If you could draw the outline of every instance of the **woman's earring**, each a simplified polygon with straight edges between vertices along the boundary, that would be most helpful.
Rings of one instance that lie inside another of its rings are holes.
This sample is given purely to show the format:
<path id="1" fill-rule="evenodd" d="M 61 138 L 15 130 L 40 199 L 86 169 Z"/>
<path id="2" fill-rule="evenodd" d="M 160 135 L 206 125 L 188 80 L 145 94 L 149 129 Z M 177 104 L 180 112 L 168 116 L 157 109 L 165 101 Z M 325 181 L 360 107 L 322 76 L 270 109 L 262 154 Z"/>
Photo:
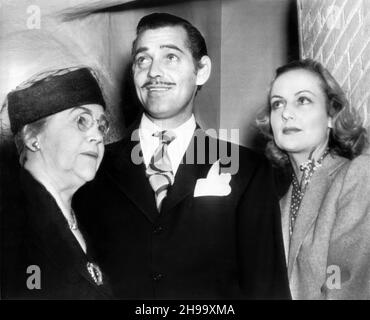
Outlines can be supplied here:
<path id="1" fill-rule="evenodd" d="M 32 145 L 32 146 L 35 150 L 33 151 L 37 151 L 40 150 L 40 146 L 38 141 L 37 140 L 33 142 Z"/>
<path id="2" fill-rule="evenodd" d="M 332 119 L 330 118 L 329 117 L 328 126 L 331 130 L 333 128 Z"/>

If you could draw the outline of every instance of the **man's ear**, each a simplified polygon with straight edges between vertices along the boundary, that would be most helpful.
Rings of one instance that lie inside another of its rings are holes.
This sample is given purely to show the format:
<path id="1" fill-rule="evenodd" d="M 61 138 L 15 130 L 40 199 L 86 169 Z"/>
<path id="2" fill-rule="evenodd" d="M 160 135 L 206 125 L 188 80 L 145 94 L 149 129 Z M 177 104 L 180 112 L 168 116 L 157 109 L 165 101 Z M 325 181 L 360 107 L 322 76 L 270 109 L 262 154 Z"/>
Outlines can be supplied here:
<path id="1" fill-rule="evenodd" d="M 196 81 L 196 85 L 202 85 L 206 83 L 210 76 L 211 72 L 211 61 L 209 57 L 205 55 L 205 56 L 202 57 L 198 63 L 197 77 Z"/>

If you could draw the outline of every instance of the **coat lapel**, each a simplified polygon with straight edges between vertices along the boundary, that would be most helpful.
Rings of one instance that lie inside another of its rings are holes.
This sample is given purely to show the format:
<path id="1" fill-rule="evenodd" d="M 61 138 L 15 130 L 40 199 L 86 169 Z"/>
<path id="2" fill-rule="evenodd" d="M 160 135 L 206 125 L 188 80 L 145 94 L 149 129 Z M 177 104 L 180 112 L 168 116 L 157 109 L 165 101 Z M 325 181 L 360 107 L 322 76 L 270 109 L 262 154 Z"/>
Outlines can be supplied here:
<path id="1" fill-rule="evenodd" d="M 115 146 L 115 150 L 113 150 L 111 155 L 107 153 L 107 160 L 103 165 L 108 175 L 115 183 L 118 187 L 145 215 L 153 223 L 158 216 L 158 212 L 156 206 L 154 193 L 145 174 L 145 169 L 146 171 L 144 160 L 134 162 L 132 159 L 132 155 L 142 156 L 138 134 L 138 124 L 136 124 L 133 130 L 129 130 L 129 135 Z"/>
<path id="2" fill-rule="evenodd" d="M 158 213 L 156 206 L 154 193 L 145 174 L 145 164 L 143 159 L 138 165 L 132 162 L 132 153 L 137 154 L 141 152 L 138 133 L 139 121 L 129 131 L 128 136 L 116 145 L 112 152 L 107 152 L 107 160 L 103 165 L 108 174 L 118 187 L 146 216 L 153 224 L 160 215 L 163 215 L 174 207 L 187 196 L 194 192 L 195 186 L 197 179 L 205 177 L 210 169 L 208 147 L 212 143 L 218 143 L 214 139 L 206 135 L 204 131 L 198 127 L 188 147 L 181 163 L 176 173 L 174 185 L 169 188 L 166 198 L 163 200 L 162 205 L 161 213 Z M 197 163 L 198 154 L 202 160 L 201 163 Z M 200 145 L 206 149 L 201 150 L 197 150 Z M 203 141 L 203 143 L 198 143 L 198 141 Z"/>
<path id="3" fill-rule="evenodd" d="M 209 156 L 208 147 L 211 143 L 208 141 L 213 138 L 206 135 L 204 131 L 197 126 L 197 129 L 187 149 L 180 165 L 176 173 L 174 185 L 169 189 L 166 197 L 163 201 L 161 214 L 164 214 L 173 208 L 190 194 L 194 193 L 196 183 L 198 178 L 205 178 L 211 166 L 209 163 Z M 203 150 L 197 147 L 202 146 Z M 205 143 L 197 143 L 200 141 Z M 212 141 L 217 144 L 217 141 Z M 198 155 L 200 160 L 198 162 Z"/>
<path id="4" fill-rule="evenodd" d="M 289 253 L 289 247 L 290 243 L 289 234 L 289 216 L 291 200 L 292 186 L 290 186 L 286 196 L 284 197 L 280 200 L 280 204 L 282 219 L 282 228 L 283 238 L 285 253 L 286 260 L 288 263 Z"/>
<path id="5" fill-rule="evenodd" d="M 26 171 L 22 169 L 21 177 L 27 200 L 27 206 L 30 240 L 35 242 L 44 252 L 50 261 L 53 261 L 54 265 L 60 268 L 60 273 L 71 272 L 70 276 L 73 276 L 73 271 L 79 273 L 97 289 L 96 285 L 88 272 L 87 267 L 88 257 L 86 256 L 78 242 L 70 230 L 67 222 L 54 199 L 45 188 L 35 181 L 33 177 Z M 105 290 L 103 285 L 99 289 Z M 37 199 L 36 203 L 33 199 Z"/>
<path id="6" fill-rule="evenodd" d="M 296 264 L 296 260 L 300 249 L 304 240 L 312 225 L 315 222 L 319 212 L 321 204 L 332 178 L 331 177 L 334 172 L 347 161 L 342 158 L 329 155 L 323 162 L 323 166 L 313 175 L 310 183 L 307 188 L 305 195 L 302 201 L 301 205 L 295 225 L 293 234 L 290 243 L 288 257 L 288 274 L 290 279 L 293 269 Z M 290 199 L 287 202 L 289 205 L 284 208 L 288 214 L 286 215 L 289 219 L 289 213 Z M 289 227 L 287 235 L 289 238 Z M 290 197 L 291 192 L 287 193 Z M 289 225 L 289 221 L 285 222 Z"/>
<path id="7" fill-rule="evenodd" d="M 163 201 L 161 214 L 165 214 L 165 213 L 173 208 L 185 198 L 194 192 L 196 183 L 198 178 L 205 177 L 211 165 L 202 164 L 204 165 L 188 164 L 181 164 L 176 175 L 174 184 L 169 190 L 166 197 Z"/>

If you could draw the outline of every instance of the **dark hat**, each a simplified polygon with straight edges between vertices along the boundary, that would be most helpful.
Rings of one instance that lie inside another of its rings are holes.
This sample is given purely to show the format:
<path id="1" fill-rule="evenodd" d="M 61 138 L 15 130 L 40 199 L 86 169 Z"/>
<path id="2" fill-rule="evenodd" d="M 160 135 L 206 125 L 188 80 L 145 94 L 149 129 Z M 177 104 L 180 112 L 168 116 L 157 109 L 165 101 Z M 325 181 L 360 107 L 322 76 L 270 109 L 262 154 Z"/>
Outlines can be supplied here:
<path id="1" fill-rule="evenodd" d="M 67 109 L 88 104 L 100 104 L 105 110 L 105 103 L 101 89 L 96 79 L 91 72 L 89 68 L 82 68 L 71 71 L 68 69 L 56 70 L 56 72 L 42 78 L 40 77 L 29 86 L 12 91 L 7 95 L 9 117 L 12 131 L 14 135 L 25 125 L 31 123 L 40 119 Z"/>

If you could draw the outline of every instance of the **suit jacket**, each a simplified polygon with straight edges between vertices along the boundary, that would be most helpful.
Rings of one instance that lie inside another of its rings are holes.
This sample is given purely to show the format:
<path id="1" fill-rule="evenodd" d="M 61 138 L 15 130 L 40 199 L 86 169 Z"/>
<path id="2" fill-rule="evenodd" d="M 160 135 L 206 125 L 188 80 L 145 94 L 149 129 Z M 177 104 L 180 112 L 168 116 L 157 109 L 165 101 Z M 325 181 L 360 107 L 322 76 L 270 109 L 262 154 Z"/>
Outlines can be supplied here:
<path id="1" fill-rule="evenodd" d="M 363 221 L 367 220 L 366 213 L 369 213 L 369 199 L 362 194 L 370 188 L 369 157 L 361 156 L 352 161 L 338 156 L 329 155 L 323 162 L 322 166 L 314 174 L 304 196 L 296 221 L 292 237 L 289 244 L 289 214 L 292 186 L 281 202 L 282 221 L 284 242 L 288 264 L 288 274 L 291 292 L 293 299 L 324 299 L 335 293 L 327 288 L 327 280 L 333 271 L 329 266 L 336 264 L 342 270 L 345 279 L 349 275 L 345 272 L 357 273 L 354 267 L 352 257 L 357 257 L 358 252 L 344 242 L 349 240 L 362 247 L 362 257 L 370 255 L 364 250 L 370 246 L 364 243 L 360 244 L 359 237 L 363 237 L 366 228 L 369 234 L 369 222 L 363 227 L 359 227 Z M 358 222 L 358 226 L 362 231 L 361 235 L 351 231 Z M 347 258 L 351 256 L 351 263 Z M 345 231 L 345 238 L 342 237 Z"/>
<path id="2" fill-rule="evenodd" d="M 206 177 L 213 162 L 217 160 L 217 153 L 210 163 L 208 151 L 211 145 L 219 146 L 218 152 L 226 147 L 231 148 L 231 144 L 207 137 L 206 148 L 201 151 L 194 136 L 184 157 L 192 153 L 195 159 L 204 152 L 205 160 L 203 164 L 180 164 L 174 182 L 162 204 L 162 211 L 158 212 L 155 203 L 154 193 L 145 174 L 145 163 L 135 165 L 131 158 L 132 151 L 140 149 L 138 139 L 132 140 L 131 135 L 136 124 L 125 139 L 107 146 L 105 157 L 95 180 L 80 191 L 75 199 L 76 211 L 95 240 L 99 262 L 110 276 L 115 296 L 125 299 L 195 299 L 286 298 L 290 297 L 287 279 L 281 232 L 279 205 L 273 186 L 270 167 L 264 158 L 245 148 L 236 146 L 239 152 L 238 170 L 232 177 L 230 184 L 232 191 L 228 196 L 210 196 L 194 197 L 194 191 L 197 180 Z"/>
<path id="3" fill-rule="evenodd" d="M 87 269 L 87 262 L 94 262 L 89 251 L 85 254 L 70 230 L 67 222 L 51 194 L 38 182 L 32 176 L 28 171 L 21 169 L 20 176 L 20 192 L 9 197 L 2 216 L 2 240 L 1 253 L 2 257 L 1 290 L 2 298 L 9 299 L 108 299 L 112 297 L 111 292 L 107 284 L 98 286 L 93 280 Z M 27 283 L 40 284 L 41 289 L 30 289 Z M 40 269 L 28 270 L 28 266 L 36 266 Z M 91 247 L 85 234 L 87 248 Z"/>

